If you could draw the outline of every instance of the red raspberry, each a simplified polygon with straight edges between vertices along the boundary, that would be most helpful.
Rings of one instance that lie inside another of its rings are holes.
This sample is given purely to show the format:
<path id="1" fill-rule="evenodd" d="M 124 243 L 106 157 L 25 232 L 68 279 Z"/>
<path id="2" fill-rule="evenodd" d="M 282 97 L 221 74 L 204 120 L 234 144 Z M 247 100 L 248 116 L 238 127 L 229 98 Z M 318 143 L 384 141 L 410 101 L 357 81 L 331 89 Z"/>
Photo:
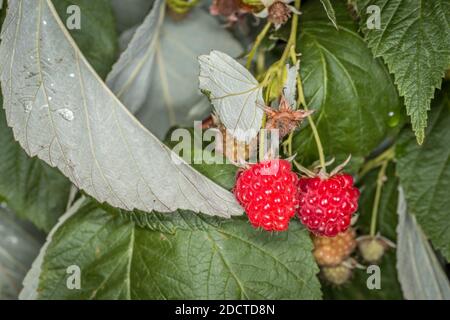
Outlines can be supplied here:
<path id="1" fill-rule="evenodd" d="M 359 190 L 353 186 L 353 177 L 347 174 L 337 174 L 328 178 L 321 178 L 317 177 L 311 178 L 301 178 L 299 181 L 299 195 L 300 205 L 299 216 L 303 224 L 312 232 L 317 235 L 322 236 L 333 237 L 342 232 L 346 231 L 350 225 L 352 214 L 356 212 L 358 206 Z"/>
<path id="2" fill-rule="evenodd" d="M 298 183 L 298 177 L 291 169 L 291 164 L 285 160 L 269 160 L 254 165 L 238 174 L 234 193 L 239 203 L 243 206 L 252 225 L 256 228 L 261 227 L 268 231 L 283 231 L 287 229 L 289 224 L 290 219 L 294 216 L 299 204 L 297 187 Z"/>

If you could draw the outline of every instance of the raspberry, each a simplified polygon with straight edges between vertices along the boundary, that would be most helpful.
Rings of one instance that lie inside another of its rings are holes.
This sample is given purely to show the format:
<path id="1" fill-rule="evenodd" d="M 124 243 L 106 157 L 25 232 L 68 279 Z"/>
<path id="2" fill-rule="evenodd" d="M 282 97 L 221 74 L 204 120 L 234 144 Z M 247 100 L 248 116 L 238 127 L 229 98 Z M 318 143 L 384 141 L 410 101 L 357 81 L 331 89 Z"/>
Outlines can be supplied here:
<path id="1" fill-rule="evenodd" d="M 313 254 L 317 262 L 320 266 L 337 266 L 352 253 L 356 246 L 355 233 L 354 229 L 350 229 L 345 232 L 340 234 L 333 238 L 316 236 L 314 238 L 313 236 L 314 248 Z"/>
<path id="2" fill-rule="evenodd" d="M 301 178 L 299 181 L 299 195 L 300 205 L 299 216 L 303 224 L 313 233 L 320 236 L 333 237 L 342 232 L 346 231 L 350 225 L 352 214 L 356 211 L 358 206 L 359 190 L 353 186 L 353 177 L 347 174 L 337 174 L 330 177 L 324 178 L 317 177 L 309 178 Z"/>
<path id="3" fill-rule="evenodd" d="M 341 285 L 345 283 L 349 280 L 352 275 L 352 269 L 351 269 L 346 266 L 342 264 L 340 264 L 340 265 L 332 267 L 323 267 L 322 270 L 322 274 L 325 279 L 331 283 L 337 285 Z"/>
<path id="4" fill-rule="evenodd" d="M 381 259 L 385 252 L 389 247 L 395 247 L 395 244 L 389 240 L 381 236 L 377 236 L 373 237 L 369 236 L 363 236 L 358 239 L 358 247 L 361 254 L 364 259 L 365 260 L 370 263 L 377 263 Z"/>
<path id="5" fill-rule="evenodd" d="M 291 164 L 285 160 L 269 160 L 254 165 L 238 174 L 234 193 L 239 203 L 243 206 L 252 225 L 256 228 L 261 227 L 268 231 L 283 231 L 287 229 L 289 224 L 290 219 L 294 216 L 299 203 L 297 190 L 298 178 L 296 174 L 291 170 Z"/>

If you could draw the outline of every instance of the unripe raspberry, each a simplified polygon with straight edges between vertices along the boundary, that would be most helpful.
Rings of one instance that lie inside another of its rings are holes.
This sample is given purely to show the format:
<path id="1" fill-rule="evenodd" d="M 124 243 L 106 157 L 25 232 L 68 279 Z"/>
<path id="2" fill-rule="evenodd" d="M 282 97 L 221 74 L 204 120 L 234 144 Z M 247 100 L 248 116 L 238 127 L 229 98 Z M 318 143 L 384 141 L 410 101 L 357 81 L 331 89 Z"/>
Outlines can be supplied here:
<path id="1" fill-rule="evenodd" d="M 239 203 L 243 206 L 252 225 L 256 228 L 261 227 L 268 231 L 283 231 L 287 229 L 291 218 L 295 215 L 299 203 L 297 190 L 298 178 L 296 174 L 291 170 L 291 164 L 285 160 L 270 160 L 252 165 L 247 169 L 239 173 L 237 179 L 234 193 Z"/>
<path id="2" fill-rule="evenodd" d="M 300 205 L 299 216 L 303 224 L 313 233 L 320 236 L 333 237 L 342 232 L 345 232 L 350 226 L 352 216 L 358 208 L 359 190 L 353 186 L 353 177 L 347 174 L 338 174 L 325 178 L 316 177 L 310 178 L 301 178 L 299 181 L 299 195 Z"/>
<path id="3" fill-rule="evenodd" d="M 333 238 L 316 236 L 313 237 L 314 247 L 313 253 L 318 265 L 323 266 L 336 266 L 342 263 L 354 250 L 356 246 L 355 233 L 354 229 L 350 229 L 345 232 L 340 234 Z"/>
<path id="4" fill-rule="evenodd" d="M 322 274 L 325 279 L 331 283 L 335 285 L 341 285 L 345 283 L 351 278 L 352 274 L 352 269 L 351 269 L 346 266 L 342 264 L 339 264 L 341 265 L 330 267 L 323 267 L 322 270 Z"/>
<path id="5" fill-rule="evenodd" d="M 393 243 L 387 239 L 381 236 L 372 237 L 370 236 L 364 236 L 358 239 L 358 247 L 361 254 L 364 259 L 365 260 L 370 263 L 377 263 L 381 259 L 385 252 L 389 247 L 396 247 Z"/>

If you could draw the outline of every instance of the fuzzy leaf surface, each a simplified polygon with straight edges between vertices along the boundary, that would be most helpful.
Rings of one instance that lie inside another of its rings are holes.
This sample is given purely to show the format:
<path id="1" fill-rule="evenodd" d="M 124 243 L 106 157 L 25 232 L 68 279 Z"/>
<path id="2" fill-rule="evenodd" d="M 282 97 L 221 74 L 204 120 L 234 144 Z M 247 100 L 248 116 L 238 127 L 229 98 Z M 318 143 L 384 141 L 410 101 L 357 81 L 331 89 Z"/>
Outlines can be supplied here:
<path id="1" fill-rule="evenodd" d="M 425 137 L 425 129 L 427 125 L 427 113 L 436 88 L 440 88 L 444 75 L 450 64 L 450 0 L 435 0 L 431 1 L 419 0 L 358 0 L 358 6 L 362 9 L 361 26 L 368 44 L 376 57 L 382 57 L 388 66 L 390 72 L 394 74 L 395 79 L 400 95 L 404 97 L 407 113 L 411 117 L 412 127 L 420 144 L 422 143 Z M 373 12 L 366 9 L 370 6 L 378 6 L 381 14 L 380 19 L 381 24 L 380 29 L 368 29 L 366 21 Z"/>
<path id="2" fill-rule="evenodd" d="M 426 234 L 431 240 L 434 246 L 450 261 L 450 200 L 448 196 L 450 192 L 450 136 L 448 132 L 450 125 L 450 103 L 447 85 L 433 103 L 427 132 L 427 138 L 422 146 L 418 146 L 413 133 L 408 130 L 402 132 L 397 144 L 396 153 L 398 174 L 405 193 L 409 212 L 414 215 Z"/>
<path id="3" fill-rule="evenodd" d="M 321 297 L 320 286 L 315 274 L 318 270 L 311 253 L 312 245 L 307 231 L 298 224 L 293 224 L 288 233 L 271 234 L 255 230 L 243 219 L 224 220 L 181 212 L 172 215 L 149 214 L 145 230 L 129 219 L 124 219 L 118 211 L 102 208 L 92 201 L 87 201 L 75 213 L 56 229 L 44 255 L 37 291 L 39 299 L 267 299 L 317 299 Z M 65 283 L 67 265 L 76 264 L 82 269 L 81 290 L 68 290 Z"/>
<path id="4" fill-rule="evenodd" d="M 335 4 L 336 14 L 340 22 L 338 31 L 328 19 L 319 1 L 312 1 L 302 7 L 303 12 L 300 29 L 300 34 L 297 45 L 302 55 L 300 70 L 304 87 L 305 98 L 309 108 L 317 110 L 313 116 L 327 155 L 346 158 L 349 154 L 355 157 L 368 155 L 389 133 L 391 129 L 399 124 L 400 112 L 400 102 L 393 82 L 381 60 L 375 59 L 363 40 L 357 32 L 355 26 L 344 5 L 339 2 Z M 316 144 L 310 127 L 307 123 L 294 138 L 294 148 L 300 156 L 300 160 L 314 161 L 318 159 Z"/>
<path id="5" fill-rule="evenodd" d="M 2 32 L 2 42 L 0 46 L 1 81 L 8 124 L 13 128 L 15 138 L 30 156 L 37 156 L 52 166 L 57 167 L 80 189 L 84 190 L 98 200 L 126 210 L 138 209 L 146 211 L 172 212 L 180 208 L 224 217 L 243 214 L 233 195 L 196 171 L 174 154 L 138 122 L 107 88 L 86 60 L 61 22 L 51 1 L 13 0 L 10 5 Z"/>

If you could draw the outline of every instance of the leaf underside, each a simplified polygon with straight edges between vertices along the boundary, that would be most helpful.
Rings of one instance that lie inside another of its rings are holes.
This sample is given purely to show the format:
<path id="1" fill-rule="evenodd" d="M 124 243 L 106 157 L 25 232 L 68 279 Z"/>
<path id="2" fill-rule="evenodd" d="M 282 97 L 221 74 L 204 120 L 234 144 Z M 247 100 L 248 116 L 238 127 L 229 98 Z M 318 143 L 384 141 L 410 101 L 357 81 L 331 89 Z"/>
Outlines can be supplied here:
<path id="1" fill-rule="evenodd" d="M 0 48 L 1 78 L 7 121 L 13 129 L 15 137 L 30 156 L 37 156 L 52 166 L 57 167 L 78 187 L 98 200 L 126 210 L 138 209 L 148 211 L 172 212 L 180 208 L 225 217 L 242 213 L 232 194 L 198 173 L 174 154 L 136 120 L 107 88 L 80 52 L 57 15 L 50 0 L 12 0 L 2 31 L 2 42 Z"/>
<path id="2" fill-rule="evenodd" d="M 209 92 L 209 97 L 218 115 L 220 120 L 227 129 L 237 140 L 249 143 L 257 134 L 261 125 L 264 111 L 260 108 L 265 105 L 262 94 L 262 88 L 250 72 L 228 55 L 219 51 L 213 51 L 208 55 L 199 56 L 200 70 L 200 89 Z"/>
<path id="3" fill-rule="evenodd" d="M 207 54 L 214 49 L 222 51 L 233 56 L 239 55 L 242 49 L 237 40 L 232 37 L 231 33 L 222 27 L 216 19 L 200 8 L 193 9 L 189 14 L 189 18 L 185 19 L 181 22 L 173 20 L 165 11 L 164 1 L 156 1 L 151 11 L 143 23 L 136 29 L 127 30 L 121 37 L 121 45 L 129 44 L 107 78 L 107 84 L 123 103 L 141 122 L 159 138 L 163 138 L 169 128 L 177 125 L 192 127 L 195 120 L 203 120 L 211 111 L 211 105 L 207 98 L 198 91 L 198 79 L 199 69 L 197 57 L 203 54 Z"/>
<path id="4" fill-rule="evenodd" d="M 26 273 L 30 267 L 33 260 L 36 256 L 43 241 L 41 234 L 28 223 L 18 219 L 13 212 L 4 207 L 0 206 L 0 300 L 17 299 L 21 286 L 22 280 Z"/>
<path id="5" fill-rule="evenodd" d="M 398 210 L 399 220 L 399 224 L 397 228 L 397 267 L 399 278 L 405 298 L 411 300 L 450 300 L 450 283 L 426 237 L 416 220 L 415 216 L 409 213 L 406 203 L 403 190 L 400 188 Z"/>

